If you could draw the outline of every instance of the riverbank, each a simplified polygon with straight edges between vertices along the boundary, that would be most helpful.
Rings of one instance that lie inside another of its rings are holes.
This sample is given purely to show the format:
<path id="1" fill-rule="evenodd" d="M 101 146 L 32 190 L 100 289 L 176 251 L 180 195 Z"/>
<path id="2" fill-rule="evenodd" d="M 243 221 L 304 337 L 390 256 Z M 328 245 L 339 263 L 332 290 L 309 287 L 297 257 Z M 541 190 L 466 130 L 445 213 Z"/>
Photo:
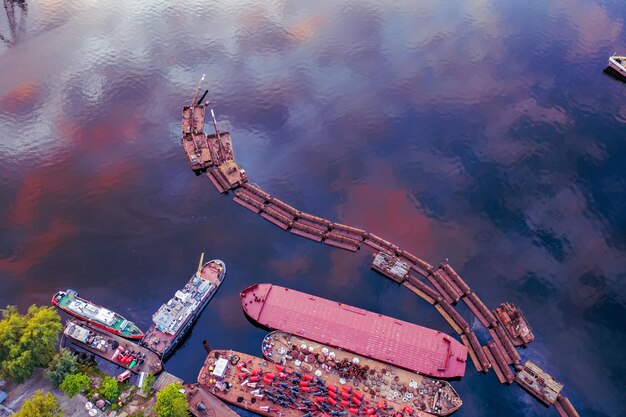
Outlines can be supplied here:
<path id="1" fill-rule="evenodd" d="M 49 392 L 55 396 L 64 412 L 64 417 L 85 417 L 87 415 L 86 403 L 93 400 L 80 393 L 72 398 L 68 398 L 59 388 L 55 388 L 51 382 L 45 378 L 45 369 L 41 369 L 36 370 L 28 380 L 21 384 L 9 384 L 4 388 L 8 395 L 3 404 L 9 410 L 16 412 L 22 407 L 23 403 L 27 400 L 37 391 Z M 156 396 L 152 395 L 147 398 L 131 393 L 132 387 L 128 387 L 122 391 L 121 397 L 128 400 L 122 408 L 117 410 L 108 410 L 104 412 L 97 410 L 96 416 L 123 417 L 143 415 L 145 417 L 151 417 L 157 415 L 152 411 L 156 400 Z M 11 414 L 5 410 L 0 410 L 0 417 L 7 416 Z M 101 377 L 95 375 L 90 375 L 91 378 L 96 379 Z"/>

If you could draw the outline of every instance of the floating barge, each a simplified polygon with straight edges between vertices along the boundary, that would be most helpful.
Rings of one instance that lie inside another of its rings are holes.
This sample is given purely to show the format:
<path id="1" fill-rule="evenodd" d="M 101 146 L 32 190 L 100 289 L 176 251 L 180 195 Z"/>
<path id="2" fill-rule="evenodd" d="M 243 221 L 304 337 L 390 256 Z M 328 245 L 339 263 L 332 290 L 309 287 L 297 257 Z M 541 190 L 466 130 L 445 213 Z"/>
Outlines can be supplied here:
<path id="1" fill-rule="evenodd" d="M 288 366 L 279 365 L 244 353 L 224 350 L 214 350 L 208 356 L 198 376 L 198 383 L 218 398 L 234 405 L 264 416 L 298 417 L 352 415 L 357 416 L 400 417 L 410 416 L 419 417 L 431 416 L 418 410 L 412 410 L 407 406 L 406 410 L 397 411 L 383 401 L 374 402 L 363 392 L 346 385 L 339 386 L 328 382 L 321 378 Z"/>
<path id="2" fill-rule="evenodd" d="M 164 358 L 171 354 L 174 349 L 197 319 L 203 310 L 218 290 L 226 274 L 226 266 L 222 260 L 212 260 L 203 264 L 204 253 L 202 254 L 197 271 L 181 290 L 176 291 L 175 296 L 166 303 L 162 305 L 152 317 L 154 322 L 140 343 Z"/>
<path id="3" fill-rule="evenodd" d="M 534 339 L 534 335 L 528 322 L 519 308 L 511 303 L 503 303 L 494 310 L 494 314 L 510 338 L 514 346 L 524 346 L 533 341 Z"/>
<path id="4" fill-rule="evenodd" d="M 256 284 L 240 292 L 241 303 L 244 310 L 249 317 L 261 325 L 276 330 L 280 330 L 390 364 L 425 375 L 441 378 L 451 378 L 464 376 L 468 352 L 466 347 L 448 335 L 441 332 L 361 309 L 271 284 Z"/>
<path id="5" fill-rule="evenodd" d="M 220 132 L 212 108 L 210 111 L 212 118 L 215 133 L 208 135 L 204 132 L 204 127 L 207 102 L 203 104 L 202 102 L 208 91 L 197 101 L 199 91 L 205 76 L 203 75 L 194 93 L 191 103 L 182 107 L 182 132 L 181 143 L 191 168 L 198 175 L 204 172 L 218 190 L 222 193 L 242 185 L 248 180 L 245 170 L 241 169 L 235 161 L 234 156 L 231 137 L 229 132 Z"/>
<path id="6" fill-rule="evenodd" d="M 216 397 L 199 384 L 185 384 L 184 387 L 188 405 L 188 411 L 196 417 L 238 417 L 238 414 L 233 411 Z"/>
<path id="7" fill-rule="evenodd" d="M 63 330 L 63 334 L 71 343 L 108 361 L 114 364 L 122 367 L 135 373 L 143 372 L 157 374 L 162 371 L 163 367 L 161 360 L 155 353 L 135 343 L 116 335 L 104 331 L 85 322 L 81 322 L 73 320 L 68 320 Z"/>
<path id="8" fill-rule="evenodd" d="M 434 415 L 445 416 L 457 411 L 462 404 L 461 398 L 447 381 L 437 380 L 361 356 L 280 331 L 274 331 L 265 336 L 262 345 L 262 351 L 265 358 L 275 363 L 290 366 L 313 374 L 329 383 L 348 386 L 353 390 L 361 390 L 366 395 L 370 397 L 372 402 L 384 401 L 391 407 L 401 412 L 407 407 Z"/>
<path id="9" fill-rule="evenodd" d="M 515 378 L 515 382 L 546 405 L 551 406 L 556 402 L 563 387 L 563 385 L 542 369 L 531 361 L 527 361 L 523 366 L 518 366 Z"/>
<path id="10" fill-rule="evenodd" d="M 78 292 L 69 288 L 67 291 L 58 291 L 51 299 L 52 304 L 69 314 L 81 320 L 92 324 L 113 334 L 132 339 L 140 339 L 145 335 L 135 324 L 116 313 L 98 305 L 79 297 Z"/>

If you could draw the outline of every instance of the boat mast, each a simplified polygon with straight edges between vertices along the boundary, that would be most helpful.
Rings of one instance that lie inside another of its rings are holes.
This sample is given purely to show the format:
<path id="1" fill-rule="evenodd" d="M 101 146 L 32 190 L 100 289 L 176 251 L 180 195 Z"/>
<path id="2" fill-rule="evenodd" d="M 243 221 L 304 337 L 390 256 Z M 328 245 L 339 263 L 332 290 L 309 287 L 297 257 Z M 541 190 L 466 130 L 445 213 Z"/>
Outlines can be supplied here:
<path id="1" fill-rule="evenodd" d="M 200 259 L 197 272 L 197 276 L 200 277 L 201 273 L 201 271 L 203 263 L 204 253 L 202 253 Z"/>
<path id="2" fill-rule="evenodd" d="M 201 154 L 201 151 L 196 143 L 195 135 L 194 134 L 195 127 L 194 108 L 195 110 L 194 104 L 198 96 L 199 91 L 202 85 L 203 81 L 205 77 L 204 73 L 198 83 L 191 101 L 190 106 L 189 104 L 190 113 L 191 133 L 192 141 L 196 154 L 199 155 Z"/>
<path id="3" fill-rule="evenodd" d="M 219 152 L 220 159 L 223 161 L 225 159 L 224 157 L 221 140 L 220 135 L 220 134 L 217 123 L 214 113 L 213 109 L 210 110 L 213 123 L 216 134 Z"/>

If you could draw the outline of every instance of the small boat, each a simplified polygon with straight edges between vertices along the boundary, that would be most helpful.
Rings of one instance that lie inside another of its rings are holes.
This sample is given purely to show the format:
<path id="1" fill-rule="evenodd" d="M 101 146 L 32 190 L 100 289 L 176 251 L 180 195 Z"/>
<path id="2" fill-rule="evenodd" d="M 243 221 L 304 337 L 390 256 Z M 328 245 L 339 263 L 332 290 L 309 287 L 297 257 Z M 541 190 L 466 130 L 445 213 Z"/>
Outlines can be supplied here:
<path id="1" fill-rule="evenodd" d="M 626 78 L 626 56 L 618 56 L 614 54 L 610 57 L 608 61 L 609 63 L 609 67 L 613 69 L 619 73 L 622 77 Z"/>
<path id="2" fill-rule="evenodd" d="M 134 323 L 126 319 L 119 314 L 79 297 L 78 292 L 69 288 L 67 291 L 59 291 L 53 296 L 51 301 L 53 305 L 71 315 L 121 337 L 140 340 L 144 334 Z"/>

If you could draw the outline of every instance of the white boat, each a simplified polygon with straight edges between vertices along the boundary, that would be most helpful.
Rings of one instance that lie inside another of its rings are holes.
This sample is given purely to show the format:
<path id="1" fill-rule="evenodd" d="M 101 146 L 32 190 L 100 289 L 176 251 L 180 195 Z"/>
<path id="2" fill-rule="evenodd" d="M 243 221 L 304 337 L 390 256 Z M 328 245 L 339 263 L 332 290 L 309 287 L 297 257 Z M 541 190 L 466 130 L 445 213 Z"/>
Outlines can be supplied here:
<path id="1" fill-rule="evenodd" d="M 614 53 L 609 59 L 609 66 L 619 73 L 621 76 L 626 77 L 626 57 L 624 56 L 616 56 Z"/>

